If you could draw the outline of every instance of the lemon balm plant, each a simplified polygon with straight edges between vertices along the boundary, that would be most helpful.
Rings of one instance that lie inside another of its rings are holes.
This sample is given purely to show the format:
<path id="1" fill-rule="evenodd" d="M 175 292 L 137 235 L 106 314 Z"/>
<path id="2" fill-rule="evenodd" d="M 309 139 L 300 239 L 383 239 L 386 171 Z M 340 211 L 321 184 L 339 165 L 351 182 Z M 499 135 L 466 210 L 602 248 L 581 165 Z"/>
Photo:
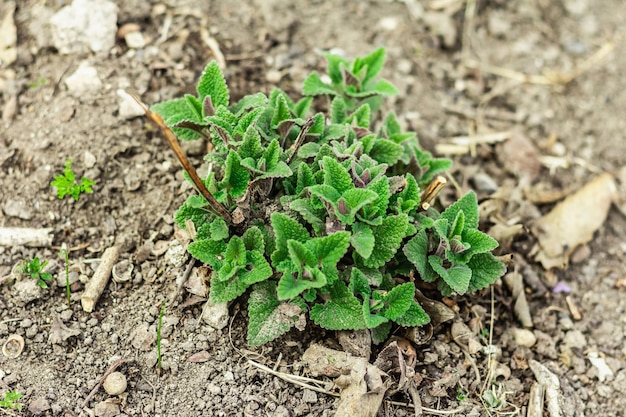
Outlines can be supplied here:
<path id="1" fill-rule="evenodd" d="M 433 196 L 429 187 L 436 175 L 450 167 L 452 161 L 436 158 L 421 148 L 414 132 L 403 132 L 395 113 L 377 114 L 383 97 L 397 93 L 392 83 L 378 77 L 386 56 L 383 48 L 351 62 L 334 55 L 325 55 L 329 65 L 327 79 L 314 72 L 304 82 L 303 97 L 296 101 L 277 88 L 268 96 L 259 92 L 232 103 L 224 77 L 214 61 L 206 67 L 197 84 L 197 94 L 159 103 L 145 112 L 161 127 L 197 190 L 176 212 L 175 219 L 180 227 L 192 229 L 195 235 L 187 250 L 197 259 L 211 267 L 210 297 L 213 302 L 227 302 L 248 294 L 248 341 L 252 346 L 269 342 L 295 327 L 302 330 L 309 319 L 321 327 L 332 330 L 371 329 L 375 340 L 383 341 L 394 326 L 421 326 L 430 320 L 415 298 L 415 279 L 435 284 L 443 295 L 470 293 L 489 286 L 504 273 L 505 267 L 492 253 L 498 242 L 478 230 L 478 208 L 476 196 L 472 191 L 440 213 L 425 202 Z M 182 140 L 208 139 L 214 150 L 205 156 L 212 168 L 207 176 L 200 179 L 176 143 L 176 136 Z M 327 96 L 330 103 L 329 115 L 311 110 L 314 96 Z"/>

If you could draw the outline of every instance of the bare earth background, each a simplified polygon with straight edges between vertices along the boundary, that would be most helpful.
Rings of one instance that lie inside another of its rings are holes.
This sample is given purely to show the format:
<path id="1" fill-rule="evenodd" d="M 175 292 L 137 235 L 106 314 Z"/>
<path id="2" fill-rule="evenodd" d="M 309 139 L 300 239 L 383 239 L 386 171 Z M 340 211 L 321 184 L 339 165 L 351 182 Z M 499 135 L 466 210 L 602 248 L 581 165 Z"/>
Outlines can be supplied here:
<path id="1" fill-rule="evenodd" d="M 527 361 L 536 359 L 560 378 L 563 415 L 623 416 L 626 412 L 626 290 L 625 286 L 626 218 L 614 208 L 588 247 L 578 250 L 569 269 L 550 275 L 528 255 L 534 241 L 526 225 L 552 207 L 532 203 L 520 189 L 533 185 L 568 194 L 604 171 L 626 180 L 626 79 L 625 8 L 622 0 L 478 0 L 473 17 L 467 19 L 465 1 L 224 1 L 118 0 L 118 27 L 135 22 L 148 45 L 132 50 L 119 38 L 112 50 L 96 54 L 77 53 L 63 55 L 51 47 L 46 21 L 69 1 L 18 0 L 14 20 L 17 31 L 17 62 L 0 68 L 0 104 L 4 110 L 0 139 L 0 226 L 53 228 L 52 247 L 0 247 L 0 277 L 6 277 L 18 262 L 35 257 L 49 260 L 53 276 L 64 278 L 57 247 L 67 243 L 74 286 L 71 308 L 66 305 L 64 288 L 54 285 L 31 301 L 10 282 L 0 286 L 0 345 L 13 333 L 25 337 L 25 351 L 15 360 L 0 355 L 0 401 L 8 389 L 24 393 L 22 415 L 92 415 L 97 405 L 98 415 L 167 416 L 333 416 L 337 399 L 284 382 L 247 364 L 249 358 L 289 373 L 307 374 L 298 360 L 313 340 L 335 347 L 334 334 L 309 327 L 305 333 L 293 332 L 273 343 L 250 351 L 245 342 L 246 302 L 231 306 L 232 325 L 218 331 L 198 320 L 203 304 L 171 306 L 164 319 L 162 347 L 165 373 L 157 376 L 155 338 L 159 306 L 171 297 L 186 266 L 175 267 L 163 251 L 174 238 L 173 213 L 191 191 L 182 185 L 182 172 L 162 137 L 144 119 L 120 116 L 118 89 L 132 87 L 150 104 L 189 92 L 203 67 L 221 51 L 226 62 L 225 75 L 234 98 L 279 86 L 296 97 L 307 72 L 325 69 L 316 49 L 338 48 L 350 58 L 387 46 L 388 58 L 384 75 L 399 87 L 400 95 L 387 102 L 430 150 L 456 136 L 508 132 L 504 144 L 478 144 L 472 152 L 456 157 L 452 175 L 463 189 L 476 188 L 482 200 L 493 185 L 509 190 L 510 199 L 499 206 L 502 223 L 521 223 L 526 227 L 507 248 L 528 283 L 533 276 L 549 286 L 560 280 L 571 288 L 570 296 L 584 317 L 573 321 L 563 295 L 526 286 L 537 342 L 530 347 L 514 337 L 513 328 L 522 328 L 513 314 L 511 294 L 502 283 L 495 286 L 495 309 L 491 311 L 491 292 L 456 300 L 460 320 L 469 323 L 473 312 L 484 311 L 484 328 L 494 316 L 493 343 L 502 351 L 497 355 L 498 383 L 509 402 L 499 411 L 484 407 L 479 394 L 490 365 L 481 352 L 468 356 L 451 340 L 449 323 L 436 328 L 434 337 L 418 350 L 418 371 L 424 378 L 419 390 L 424 406 L 440 410 L 463 409 L 456 415 L 491 415 L 518 410 L 523 415 L 534 378 Z M 93 313 L 83 313 L 79 300 L 85 280 L 91 277 L 104 250 L 116 243 L 123 247 L 121 258 L 135 265 L 130 282 L 110 283 Z M 93 194 L 59 201 L 49 183 L 71 156 L 77 173 L 98 181 Z M 101 389 L 83 405 L 96 380 L 119 358 L 132 359 L 118 368 L 128 379 L 127 391 L 112 399 Z M 83 61 L 96 69 L 101 84 L 78 98 L 69 93 L 66 82 Z M 520 74 L 567 74 L 585 68 L 568 85 L 527 83 L 514 79 Z M 592 350 L 603 358 L 612 372 L 605 380 L 587 358 Z M 537 157 L 553 155 L 570 164 L 564 167 L 541 167 Z M 185 145 L 196 165 L 200 167 L 204 144 Z M 412 415 L 412 410 L 388 405 L 387 415 Z M 604 46 L 608 53 L 598 62 L 589 59 Z M 68 338 L 55 345 L 48 337 L 59 334 Z M 203 351 L 201 363 L 186 359 Z M 450 200 L 456 191 L 450 186 L 443 198 Z"/>

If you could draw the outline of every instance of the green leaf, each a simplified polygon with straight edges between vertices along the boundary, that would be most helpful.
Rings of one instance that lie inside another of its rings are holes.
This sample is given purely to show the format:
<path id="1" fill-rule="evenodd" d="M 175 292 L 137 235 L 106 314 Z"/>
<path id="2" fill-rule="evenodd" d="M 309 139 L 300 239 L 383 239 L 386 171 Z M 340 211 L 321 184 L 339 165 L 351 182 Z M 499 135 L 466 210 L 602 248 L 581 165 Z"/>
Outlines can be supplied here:
<path id="1" fill-rule="evenodd" d="M 246 250 L 250 251 L 255 250 L 261 253 L 265 253 L 265 243 L 262 231 L 256 226 L 252 226 L 247 229 L 244 233 L 242 237 Z"/>
<path id="2" fill-rule="evenodd" d="M 391 111 L 387 115 L 384 120 L 383 125 L 387 138 L 389 138 L 393 135 L 402 133 L 402 129 L 395 112 Z"/>
<path id="3" fill-rule="evenodd" d="M 328 65 L 328 74 L 330 78 L 332 83 L 337 86 L 341 85 L 343 81 L 343 76 L 341 68 L 342 66 L 347 67 L 349 66 L 349 62 L 341 56 L 333 54 L 327 53 L 321 53 L 326 58 Z"/>
<path id="4" fill-rule="evenodd" d="M 436 280 L 438 276 L 434 271 L 428 262 L 429 246 L 428 236 L 425 230 L 420 230 L 404 247 L 403 251 L 408 260 L 414 264 L 422 280 L 426 282 L 432 282 Z"/>
<path id="5" fill-rule="evenodd" d="M 224 255 L 224 261 L 230 261 L 236 264 L 241 265 L 245 264 L 246 260 L 246 250 L 245 245 L 241 238 L 237 236 L 233 236 L 230 240 Z"/>
<path id="6" fill-rule="evenodd" d="M 339 261 L 345 254 L 349 246 L 350 236 L 350 232 L 337 232 L 326 236 L 310 239 L 305 244 L 314 254 L 318 264 L 334 268 Z"/>
<path id="7" fill-rule="evenodd" d="M 270 277 L 273 272 L 271 267 L 267 261 L 261 253 L 257 251 L 248 251 L 246 254 L 246 265 L 238 269 L 236 276 L 226 281 L 221 281 L 217 279 L 212 279 L 211 283 L 210 298 L 212 302 L 217 303 L 230 301 L 238 297 L 244 293 L 249 286 L 255 283 L 263 281 Z"/>
<path id="8" fill-rule="evenodd" d="M 277 178 L 281 178 L 290 177 L 294 174 L 286 163 L 282 161 L 278 161 L 276 165 L 266 172 L 255 179 Z"/>
<path id="9" fill-rule="evenodd" d="M 358 59 L 360 68 L 353 68 L 353 72 L 358 72 L 361 68 L 366 67 L 367 69 L 365 76 L 363 80 L 363 84 L 365 85 L 371 80 L 379 74 L 383 67 L 385 60 L 385 55 L 386 53 L 385 48 L 381 47 L 374 51 L 368 55 L 360 59 Z M 355 59 L 355 64 L 357 62 Z"/>
<path id="10" fill-rule="evenodd" d="M 254 286 L 249 298 L 248 307 L 249 322 L 248 329 L 248 343 L 252 346 L 258 346 L 273 340 L 287 332 L 297 323 L 301 316 L 306 310 L 306 304 L 300 299 L 295 299 L 288 302 L 283 302 L 279 301 L 276 295 L 276 283 L 265 281 Z"/>
<path id="11" fill-rule="evenodd" d="M 243 115 L 242 115 L 234 128 L 233 133 L 233 137 L 238 138 L 244 137 L 247 131 L 250 127 L 255 126 L 256 122 L 265 109 L 261 108 L 257 108 Z M 256 133 L 258 134 L 258 130 Z"/>
<path id="12" fill-rule="evenodd" d="M 350 123 L 354 122 L 357 126 L 365 128 L 369 128 L 370 124 L 370 116 L 371 110 L 369 105 L 363 104 L 353 112 L 350 116 L 346 121 L 346 123 Z"/>
<path id="13" fill-rule="evenodd" d="M 279 95 L 277 98 L 276 106 L 274 110 L 274 113 L 271 120 L 271 125 L 272 129 L 277 129 L 280 123 L 284 121 L 292 118 L 291 111 L 290 113 L 289 105 L 284 95 Z"/>
<path id="14" fill-rule="evenodd" d="M 229 102 L 229 92 L 225 80 L 219 67 L 216 61 L 211 61 L 205 68 L 199 80 L 197 87 L 197 91 L 200 99 L 203 103 L 205 96 L 210 96 L 214 108 L 221 106 L 228 106 Z"/>
<path id="15" fill-rule="evenodd" d="M 229 231 L 228 226 L 224 220 L 220 217 L 221 218 L 217 218 L 210 223 L 210 235 L 212 240 L 218 241 L 223 240 L 229 237 Z"/>
<path id="16" fill-rule="evenodd" d="M 258 93 L 245 96 L 238 102 L 230 107 L 230 110 L 237 115 L 241 112 L 245 111 L 251 108 L 263 107 L 268 104 L 268 99 L 266 95 L 260 92 Z"/>
<path id="17" fill-rule="evenodd" d="M 306 159 L 313 157 L 317 155 L 320 149 L 320 145 L 317 143 L 313 142 L 309 142 L 301 146 L 299 150 L 298 151 L 297 155 L 299 158 Z"/>
<path id="18" fill-rule="evenodd" d="M 455 265 L 446 269 L 443 265 L 443 260 L 437 256 L 432 255 L 428 257 L 428 259 L 430 265 L 452 290 L 461 295 L 467 292 L 472 274 L 471 268 L 466 265 Z"/>
<path id="19" fill-rule="evenodd" d="M 243 140 L 243 142 L 239 148 L 238 152 L 241 159 L 249 158 L 258 159 L 263 153 L 263 148 L 261 144 L 261 139 L 259 134 L 257 130 L 254 126 L 249 126 L 246 131 Z"/>
<path id="20" fill-rule="evenodd" d="M 301 270 L 295 269 L 287 269 L 283 274 L 279 281 L 277 288 L 277 295 L 280 300 L 285 300 L 293 298 L 299 295 L 303 292 L 311 288 L 319 288 L 324 287 L 327 283 L 327 278 L 319 269 L 306 266 Z"/>
<path id="21" fill-rule="evenodd" d="M 380 314 L 372 314 L 370 303 L 370 295 L 368 294 L 364 296 L 364 301 L 362 307 L 364 320 L 367 328 L 375 328 L 390 320 L 384 316 Z"/>
<path id="22" fill-rule="evenodd" d="M 467 265 L 472 271 L 472 277 L 467 292 L 474 292 L 487 287 L 492 284 L 506 272 L 506 266 L 491 253 L 480 253 L 473 256 L 470 260 Z"/>
<path id="23" fill-rule="evenodd" d="M 398 91 L 396 87 L 391 83 L 386 80 L 382 79 L 377 81 L 373 86 L 368 86 L 367 91 L 370 92 L 374 92 L 381 95 L 397 95 Z"/>
<path id="24" fill-rule="evenodd" d="M 305 265 L 310 267 L 314 267 L 316 263 L 316 257 L 314 253 L 308 248 L 303 244 L 290 238 L 287 242 L 288 251 L 289 253 L 291 262 L 295 265 L 300 267 Z"/>
<path id="25" fill-rule="evenodd" d="M 314 71 L 306 78 L 304 82 L 302 91 L 303 95 L 311 96 L 322 95 L 326 94 L 329 95 L 335 95 L 336 93 L 333 87 L 323 82 L 320 77 L 318 73 Z"/>
<path id="26" fill-rule="evenodd" d="M 215 270 L 219 270 L 222 266 L 222 255 L 227 247 L 226 243 L 222 241 L 217 241 L 206 239 L 207 240 L 196 241 L 189 244 L 187 249 L 190 254 L 195 258 L 206 264 L 210 265 Z"/>
<path id="27" fill-rule="evenodd" d="M 322 219 L 323 215 L 319 213 L 319 210 L 314 207 L 310 199 L 298 199 L 290 202 L 290 208 L 298 213 L 317 230 L 322 230 L 324 227 L 324 220 Z"/>
<path id="28" fill-rule="evenodd" d="M 186 202 L 181 205 L 174 215 L 174 219 L 177 225 L 182 228 L 186 230 L 186 226 L 185 224 L 187 220 L 191 220 L 198 231 L 202 225 L 207 222 L 215 216 L 213 214 L 205 210 L 199 208 L 195 208 L 190 205 L 189 201 L 194 196 L 190 196 Z"/>
<path id="29" fill-rule="evenodd" d="M 369 154 L 373 159 L 380 163 L 385 163 L 391 165 L 396 164 L 405 149 L 402 146 L 391 141 L 386 139 L 377 139 L 374 143 L 373 147 Z"/>
<path id="30" fill-rule="evenodd" d="M 186 140 L 200 139 L 201 135 L 195 131 L 184 128 L 176 128 L 172 126 L 184 121 L 190 121 L 199 123 L 203 123 L 202 119 L 184 97 L 177 99 L 165 101 L 156 104 L 151 107 L 151 111 L 160 115 L 168 127 L 170 126 L 179 139 Z"/>
<path id="31" fill-rule="evenodd" d="M 362 261 L 364 265 L 371 268 L 377 268 L 386 264 L 396 253 L 400 246 L 405 235 L 408 223 L 408 218 L 404 213 L 399 215 L 389 216 L 384 218 L 381 225 L 372 227 L 375 240 L 375 245 L 376 249 L 369 258 Z"/>
<path id="32" fill-rule="evenodd" d="M 347 115 L 346 103 L 344 99 L 340 96 L 336 96 L 333 100 L 331 104 L 331 123 L 343 124 L 346 119 Z"/>
<path id="33" fill-rule="evenodd" d="M 377 199 L 370 205 L 375 209 L 371 215 L 377 216 L 381 216 L 386 214 L 389 202 L 389 194 L 390 190 L 388 178 L 386 176 L 382 176 L 378 179 L 368 185 L 368 189 L 372 190 L 378 194 Z"/>
<path id="34" fill-rule="evenodd" d="M 352 234 L 350 242 L 358 254 L 365 259 L 369 258 L 374 248 L 375 243 L 375 239 L 371 228 L 367 225 L 363 223 L 357 222 L 352 227 Z"/>
<path id="35" fill-rule="evenodd" d="M 392 322 L 386 322 L 372 329 L 371 330 L 372 343 L 376 344 L 380 344 L 384 342 L 388 339 L 392 326 Z"/>
<path id="36" fill-rule="evenodd" d="M 274 169 L 278 162 L 280 158 L 282 152 L 281 151 L 280 145 L 277 139 L 273 139 L 270 143 L 264 154 L 265 164 L 266 164 L 265 169 L 268 172 Z"/>
<path id="37" fill-rule="evenodd" d="M 324 184 L 329 185 L 336 189 L 339 193 L 343 194 L 347 190 L 354 187 L 351 176 L 347 171 L 337 160 L 330 157 L 323 157 L 324 175 Z"/>
<path id="38" fill-rule="evenodd" d="M 313 97 L 305 97 L 301 99 L 293 106 L 293 111 L 296 117 L 303 118 L 305 118 L 310 108 L 311 104 L 313 100 Z"/>
<path id="39" fill-rule="evenodd" d="M 247 169 L 241 165 L 241 159 L 237 153 L 231 150 L 226 161 L 225 171 L 223 180 L 219 184 L 220 187 L 226 187 L 230 195 L 235 198 L 242 196 L 245 192 L 248 186 L 250 179 L 250 175 Z"/>
<path id="40" fill-rule="evenodd" d="M 281 262 L 286 259 L 288 255 L 287 240 L 293 239 L 299 242 L 303 243 L 310 239 L 309 233 L 307 231 L 300 223 L 284 214 L 282 213 L 276 212 L 271 214 L 271 222 L 275 236 L 276 249 L 271 256 L 273 265 L 276 266 Z"/>
<path id="41" fill-rule="evenodd" d="M 350 292 L 356 295 L 360 295 L 363 297 L 371 295 L 371 290 L 369 281 L 365 275 L 360 269 L 356 267 L 352 267 L 349 285 Z"/>
<path id="42" fill-rule="evenodd" d="M 430 322 L 430 318 L 421 306 L 414 300 L 412 300 L 409 307 L 405 313 L 401 316 L 395 319 L 394 321 L 401 326 L 408 327 L 413 327 L 422 326 Z"/>
<path id="43" fill-rule="evenodd" d="M 465 219 L 465 228 L 469 228 L 474 229 L 478 228 L 479 218 L 478 206 L 476 194 L 472 191 L 470 191 L 461 198 L 451 205 L 440 215 L 440 219 L 446 219 L 451 224 L 453 223 L 459 211 L 463 211 Z"/>
<path id="44" fill-rule="evenodd" d="M 324 305 L 320 304 L 314 305 L 310 312 L 310 317 L 315 323 L 324 328 L 331 330 L 354 330 L 366 328 L 361 305 L 356 297 L 352 295 L 346 286 L 342 281 L 336 281 L 330 288 L 329 299 Z"/>
<path id="45" fill-rule="evenodd" d="M 490 252 L 498 247 L 498 242 L 490 236 L 476 229 L 467 229 L 462 232 L 462 241 L 470 245 L 469 249 L 462 253 L 462 259 L 466 262 L 470 260 L 472 256 L 482 253 Z"/>
<path id="46" fill-rule="evenodd" d="M 315 178 L 311 170 L 307 164 L 302 163 L 298 166 L 297 177 L 296 194 L 300 194 L 304 189 L 310 186 L 316 185 Z"/>
<path id="47" fill-rule="evenodd" d="M 378 194 L 372 190 L 360 188 L 353 188 L 345 191 L 338 201 L 337 216 L 342 222 L 344 224 L 350 224 L 354 223 L 354 216 L 361 208 L 377 199 L 378 198 Z"/>
<path id="48" fill-rule="evenodd" d="M 408 282 L 395 287 L 385 296 L 384 300 L 387 307 L 383 313 L 388 319 L 395 320 L 405 314 L 414 298 L 415 294 L 415 287 L 412 282 Z"/>
<path id="49" fill-rule="evenodd" d="M 333 186 L 325 184 L 318 184 L 320 185 L 315 185 L 308 187 L 309 192 L 313 195 L 327 202 L 332 204 L 334 206 L 337 202 L 341 196 L 341 195 Z"/>

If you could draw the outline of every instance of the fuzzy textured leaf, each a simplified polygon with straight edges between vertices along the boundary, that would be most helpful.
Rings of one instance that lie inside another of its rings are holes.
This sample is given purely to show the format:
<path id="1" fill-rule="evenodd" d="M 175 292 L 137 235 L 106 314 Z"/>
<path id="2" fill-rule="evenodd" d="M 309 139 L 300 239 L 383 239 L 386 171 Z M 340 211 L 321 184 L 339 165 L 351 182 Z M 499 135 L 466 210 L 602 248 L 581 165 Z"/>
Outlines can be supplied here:
<path id="1" fill-rule="evenodd" d="M 310 312 L 310 317 L 315 323 L 324 328 L 331 330 L 352 330 L 363 329 L 367 327 L 364 320 L 362 312 L 362 306 L 356 297 L 352 295 L 346 286 L 342 281 L 337 281 L 330 287 L 329 300 L 324 304 L 317 304 L 313 306 Z"/>
<path id="2" fill-rule="evenodd" d="M 272 255 L 272 262 L 275 267 L 281 262 L 286 259 L 288 255 L 287 240 L 292 239 L 303 243 L 310 239 L 309 233 L 307 231 L 299 222 L 282 213 L 276 212 L 271 215 L 271 222 L 275 235 L 276 249 Z"/>
<path id="3" fill-rule="evenodd" d="M 212 103 L 215 108 L 219 106 L 228 106 L 229 102 L 229 92 L 223 75 L 216 61 L 211 61 L 205 68 L 201 76 L 197 86 L 197 92 L 202 102 L 206 96 L 210 96 Z"/>
<path id="4" fill-rule="evenodd" d="M 299 318 L 300 314 L 306 312 L 306 304 L 299 298 L 286 302 L 281 302 L 276 295 L 276 283 L 265 281 L 254 286 L 249 298 L 248 307 L 249 322 L 248 331 L 248 343 L 252 346 L 258 346 L 273 340 L 287 332 L 295 325 Z"/>
<path id="5" fill-rule="evenodd" d="M 406 231 L 408 223 L 408 217 L 404 214 L 385 217 L 381 225 L 372 227 L 375 240 L 375 245 L 376 249 L 369 258 L 363 260 L 364 265 L 371 268 L 377 268 L 382 266 L 392 258 L 400 247 Z"/>

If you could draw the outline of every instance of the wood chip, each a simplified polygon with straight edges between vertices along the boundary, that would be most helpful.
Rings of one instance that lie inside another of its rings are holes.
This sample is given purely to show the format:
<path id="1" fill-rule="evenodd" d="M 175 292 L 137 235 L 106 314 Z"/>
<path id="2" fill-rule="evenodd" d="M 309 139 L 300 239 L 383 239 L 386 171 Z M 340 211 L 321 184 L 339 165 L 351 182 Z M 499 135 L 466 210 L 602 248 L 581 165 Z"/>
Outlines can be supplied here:
<path id="1" fill-rule="evenodd" d="M 85 290 L 81 298 L 81 303 L 84 311 L 89 313 L 93 311 L 95 305 L 106 286 L 111 276 L 113 266 L 116 262 L 120 252 L 120 246 L 114 246 L 105 250 L 105 251 L 98 267 L 93 276 L 86 286 Z"/>

